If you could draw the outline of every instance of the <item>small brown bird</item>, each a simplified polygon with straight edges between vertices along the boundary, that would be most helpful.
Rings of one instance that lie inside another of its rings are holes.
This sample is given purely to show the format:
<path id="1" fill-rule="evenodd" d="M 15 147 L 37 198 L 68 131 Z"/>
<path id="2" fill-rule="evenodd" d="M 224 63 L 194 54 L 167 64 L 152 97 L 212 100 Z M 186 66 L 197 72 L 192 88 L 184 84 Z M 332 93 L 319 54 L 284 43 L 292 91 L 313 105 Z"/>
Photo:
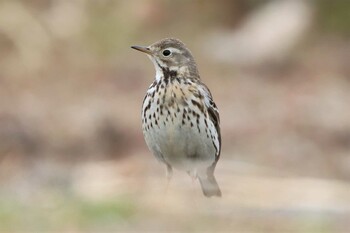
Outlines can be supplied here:
<path id="1" fill-rule="evenodd" d="M 185 171 L 192 177 L 199 179 L 202 189 L 204 195 L 208 197 L 215 196 L 221 196 L 221 192 L 214 176 L 215 167 L 219 159 L 221 146 L 221 139 L 219 123 L 219 113 L 209 90 L 205 84 L 201 82 L 195 61 L 190 51 L 180 40 L 176 39 L 168 38 L 159 41 L 147 47 L 139 46 L 132 46 L 132 48 L 140 51 L 146 53 L 153 63 L 156 70 L 156 76 L 154 81 L 149 87 L 142 106 L 142 127 L 145 140 L 149 148 L 158 160 L 164 163 L 167 168 L 167 176 L 169 180 L 172 175 L 172 168 Z"/>

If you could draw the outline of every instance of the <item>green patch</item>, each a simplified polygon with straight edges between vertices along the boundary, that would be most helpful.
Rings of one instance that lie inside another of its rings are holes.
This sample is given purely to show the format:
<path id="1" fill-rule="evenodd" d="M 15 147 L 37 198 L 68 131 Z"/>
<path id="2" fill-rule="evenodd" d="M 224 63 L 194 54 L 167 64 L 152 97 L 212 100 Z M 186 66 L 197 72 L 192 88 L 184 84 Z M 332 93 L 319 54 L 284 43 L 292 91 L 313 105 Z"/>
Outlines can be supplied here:
<path id="1" fill-rule="evenodd" d="M 58 230 L 77 229 L 81 230 L 92 229 L 116 229 L 122 223 L 127 221 L 135 215 L 135 206 L 129 199 L 122 197 L 112 200 L 96 201 L 92 202 L 86 201 L 76 198 L 64 198 L 57 201 L 51 206 L 43 206 L 42 202 L 23 203 L 13 200 L 1 200 L 0 205 L 0 232 L 10 231 L 14 232 L 23 230 L 25 229 L 31 231 L 47 231 Z"/>
<path id="2" fill-rule="evenodd" d="M 340 34 L 346 36 L 350 36 L 350 2 L 341 0 L 332 1 L 326 0 L 321 0 L 316 2 L 318 11 L 318 22 L 322 30 L 328 31 L 332 33 Z"/>

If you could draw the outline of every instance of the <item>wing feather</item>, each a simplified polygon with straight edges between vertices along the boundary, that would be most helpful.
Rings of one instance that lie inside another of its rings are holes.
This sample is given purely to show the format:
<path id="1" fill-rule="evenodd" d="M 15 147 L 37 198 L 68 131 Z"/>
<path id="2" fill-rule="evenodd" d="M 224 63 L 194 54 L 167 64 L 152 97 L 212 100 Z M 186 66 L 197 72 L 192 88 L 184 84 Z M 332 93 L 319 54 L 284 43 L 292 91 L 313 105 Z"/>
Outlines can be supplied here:
<path id="1" fill-rule="evenodd" d="M 218 109 L 216 105 L 210 92 L 210 91 L 206 85 L 202 83 L 203 90 L 204 96 L 204 102 L 206 106 L 208 113 L 210 119 L 214 125 L 215 128 L 217 133 L 217 138 L 218 142 L 216 147 L 217 147 L 216 159 L 215 163 L 219 159 L 221 150 L 221 139 L 220 122 L 220 118 Z"/>

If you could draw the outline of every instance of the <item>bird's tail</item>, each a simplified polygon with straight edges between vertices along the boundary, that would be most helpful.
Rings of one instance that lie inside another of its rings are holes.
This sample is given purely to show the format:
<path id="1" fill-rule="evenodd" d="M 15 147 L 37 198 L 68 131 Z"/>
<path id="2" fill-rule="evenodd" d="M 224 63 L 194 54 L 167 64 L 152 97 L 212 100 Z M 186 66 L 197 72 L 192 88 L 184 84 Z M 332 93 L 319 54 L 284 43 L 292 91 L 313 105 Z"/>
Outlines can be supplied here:
<path id="1" fill-rule="evenodd" d="M 207 176 L 206 177 L 200 176 L 198 177 L 202 190 L 203 194 L 207 197 L 209 197 L 216 196 L 221 197 L 221 191 L 217 182 L 214 176 L 214 174 L 210 173 L 205 175 Z"/>

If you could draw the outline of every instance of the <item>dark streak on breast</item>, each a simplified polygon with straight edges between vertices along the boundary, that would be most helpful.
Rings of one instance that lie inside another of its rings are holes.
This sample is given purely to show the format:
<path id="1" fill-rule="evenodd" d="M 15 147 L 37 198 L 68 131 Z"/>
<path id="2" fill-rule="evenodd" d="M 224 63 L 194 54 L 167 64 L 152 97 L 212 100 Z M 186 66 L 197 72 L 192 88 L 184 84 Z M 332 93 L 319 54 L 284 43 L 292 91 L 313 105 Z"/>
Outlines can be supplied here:
<path id="1" fill-rule="evenodd" d="M 192 99 L 191 101 L 193 105 L 197 106 L 199 110 L 203 113 L 204 113 L 204 110 L 203 105 L 202 105 L 198 102 Z"/>

